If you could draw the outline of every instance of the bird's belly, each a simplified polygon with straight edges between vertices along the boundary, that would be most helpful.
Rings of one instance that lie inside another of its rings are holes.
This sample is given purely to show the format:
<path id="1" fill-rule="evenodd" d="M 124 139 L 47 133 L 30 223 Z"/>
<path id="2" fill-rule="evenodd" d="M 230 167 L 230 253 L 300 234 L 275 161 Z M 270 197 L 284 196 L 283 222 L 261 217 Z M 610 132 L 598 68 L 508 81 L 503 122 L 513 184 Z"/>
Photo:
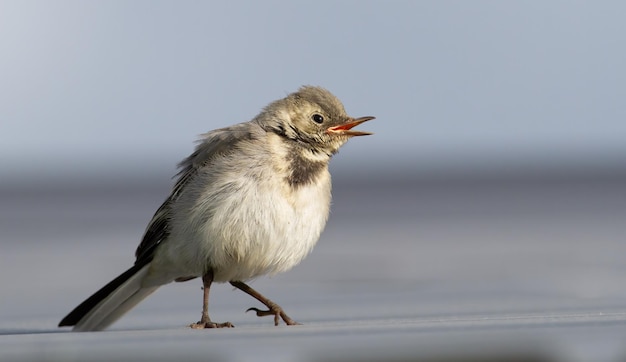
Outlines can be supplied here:
<path id="1" fill-rule="evenodd" d="M 214 282 L 224 282 L 238 280 L 247 280 L 266 274 L 272 274 L 288 270 L 300 262 L 311 250 L 319 238 L 327 220 L 330 202 L 330 177 L 321 183 L 301 186 L 286 193 L 274 184 L 265 184 L 241 183 L 235 192 L 231 191 L 205 197 L 212 207 L 200 206 L 188 212 L 184 218 L 176 223 L 171 236 L 181 242 L 164 243 L 161 253 L 171 268 L 160 268 L 171 270 L 170 277 L 177 278 L 182 277 L 201 276 L 210 269 L 214 272 Z"/>
<path id="2" fill-rule="evenodd" d="M 248 194 L 244 202 L 238 202 L 239 198 L 230 201 L 231 207 L 222 207 L 206 225 L 203 245 L 209 265 L 213 269 L 215 281 L 247 280 L 265 274 L 272 274 L 288 270 L 300 262 L 311 250 L 319 238 L 327 219 L 329 205 L 328 198 L 314 197 L 320 190 L 300 190 L 295 203 L 276 192 L 255 197 Z M 260 195 L 255 191 L 253 195 Z"/>
<path id="3" fill-rule="evenodd" d="M 325 226 L 330 206 L 330 176 L 327 171 L 316 182 L 295 187 L 286 187 L 270 177 L 256 177 L 256 182 L 239 178 L 235 184 L 232 177 L 222 185 L 203 180 L 203 184 L 213 185 L 199 194 L 195 193 L 184 194 L 174 206 L 174 217 L 171 221 L 170 235 L 158 248 L 153 261 L 153 272 L 148 283 L 161 284 L 180 278 L 199 277 L 212 269 L 215 282 L 243 281 L 267 274 L 272 274 L 288 270 L 297 264 L 312 250 Z"/>

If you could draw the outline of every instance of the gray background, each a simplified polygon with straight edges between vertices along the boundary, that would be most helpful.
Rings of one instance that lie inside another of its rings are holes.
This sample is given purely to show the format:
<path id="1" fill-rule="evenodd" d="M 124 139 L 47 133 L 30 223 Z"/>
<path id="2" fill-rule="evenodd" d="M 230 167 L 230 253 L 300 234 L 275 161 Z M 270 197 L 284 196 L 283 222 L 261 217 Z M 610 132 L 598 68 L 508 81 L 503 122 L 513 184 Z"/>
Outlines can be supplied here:
<path id="1" fill-rule="evenodd" d="M 556 1 L 530 2 L 470 1 L 214 2 L 116 1 L 1 1 L 0 6 L 0 350 L 1 359 L 48 360 L 102 360 L 118 357 L 254 360 L 260 355 L 277 360 L 406 359 L 481 356 L 539 356 L 544 360 L 614 360 L 624 357 L 623 338 L 626 328 L 626 270 L 624 266 L 626 199 L 625 139 L 626 55 L 625 2 Z M 265 105 L 305 84 L 322 85 L 339 96 L 352 116 L 374 115 L 378 119 L 359 127 L 376 135 L 352 140 L 332 161 L 335 197 L 330 222 L 313 254 L 291 272 L 252 282 L 305 326 L 275 329 L 269 320 L 242 313 L 255 301 L 222 285 L 212 295 L 212 317 L 233 322 L 238 327 L 229 331 L 191 331 L 183 327 L 199 317 L 201 294 L 198 280 L 164 287 L 105 333 L 76 335 L 56 328 L 59 319 L 84 298 L 132 264 L 132 254 L 151 215 L 169 192 L 176 163 L 189 153 L 198 134 L 251 118 Z"/>
<path id="2" fill-rule="evenodd" d="M 251 119 L 267 102 L 279 98 L 305 84 L 322 85 L 339 95 L 352 115 L 376 115 L 379 120 L 367 127 L 378 134 L 375 139 L 351 145 L 351 152 L 361 154 L 338 162 L 372 168 L 382 164 L 408 170 L 424 167 L 511 165 L 542 163 L 594 164 L 621 161 L 625 147 L 626 47 L 625 3 L 618 1 L 552 1 L 532 2 L 468 1 L 350 1 L 270 2 L 58 1 L 0 1 L 0 43 L 2 47 L 0 92 L 2 124 L 0 155 L 12 178 L 44 172 L 57 176 L 159 167 L 167 170 L 188 152 L 195 136 L 208 130 Z"/>

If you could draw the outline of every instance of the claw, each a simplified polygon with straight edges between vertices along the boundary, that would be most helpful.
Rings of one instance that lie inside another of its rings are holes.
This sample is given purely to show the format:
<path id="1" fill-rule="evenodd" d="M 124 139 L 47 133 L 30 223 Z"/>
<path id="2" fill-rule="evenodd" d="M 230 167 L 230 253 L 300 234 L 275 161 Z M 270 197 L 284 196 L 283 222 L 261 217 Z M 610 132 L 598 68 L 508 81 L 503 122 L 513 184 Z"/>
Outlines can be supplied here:
<path id="1" fill-rule="evenodd" d="M 286 325 L 298 325 L 300 324 L 291 319 L 283 310 L 279 305 L 273 302 L 256 291 L 243 282 L 241 281 L 230 281 L 230 284 L 248 294 L 256 299 L 265 305 L 269 310 L 261 310 L 253 307 L 246 310 L 246 312 L 250 311 L 254 311 L 258 317 L 274 315 L 274 320 L 275 326 L 279 326 L 280 318 L 282 318 Z"/>
<path id="2" fill-rule="evenodd" d="M 250 311 L 254 311 L 258 317 L 266 316 L 271 315 L 275 315 L 276 313 L 268 309 L 269 310 L 261 310 L 257 308 L 253 307 L 252 307 L 248 309 L 247 308 L 246 313 Z"/>
<path id="3" fill-rule="evenodd" d="M 206 322 L 198 321 L 200 322 L 190 324 L 189 327 L 193 329 L 199 329 L 220 328 L 234 328 L 233 324 L 229 322 L 219 323 L 211 322 L 213 321 Z"/>
<path id="4" fill-rule="evenodd" d="M 286 325 L 299 325 L 301 324 L 293 320 L 283 311 L 281 307 L 277 306 L 273 306 L 271 309 L 265 310 L 261 310 L 257 308 L 253 307 L 246 309 L 246 313 L 250 311 L 254 311 L 257 317 L 274 316 L 274 320 L 275 326 L 278 326 L 280 322 L 280 318 L 282 318 Z"/>
<path id="5" fill-rule="evenodd" d="M 247 308 L 246 313 L 251 310 L 255 312 L 257 317 L 269 316 L 272 315 L 274 316 L 274 320 L 275 326 L 279 326 L 280 316 L 280 312 L 282 311 L 273 311 L 269 309 L 267 310 L 261 310 L 257 308 L 253 307 L 252 307 L 248 309 Z"/>

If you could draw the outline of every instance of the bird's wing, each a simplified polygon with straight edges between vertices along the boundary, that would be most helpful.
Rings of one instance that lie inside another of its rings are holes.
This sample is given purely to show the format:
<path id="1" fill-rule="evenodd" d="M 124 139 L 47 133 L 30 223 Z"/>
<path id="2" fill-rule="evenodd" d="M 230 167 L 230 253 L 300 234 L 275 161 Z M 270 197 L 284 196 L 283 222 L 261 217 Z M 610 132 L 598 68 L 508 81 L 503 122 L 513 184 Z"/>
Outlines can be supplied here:
<path id="1" fill-rule="evenodd" d="M 244 123 L 216 130 L 203 134 L 194 152 L 177 166 L 181 169 L 177 175 L 177 180 L 170 195 L 154 214 L 135 253 L 137 265 L 149 262 L 153 258 L 156 248 L 169 234 L 169 226 L 171 207 L 172 203 L 176 201 L 184 190 L 186 185 L 194 178 L 200 168 L 209 165 L 216 155 L 222 155 L 235 148 L 240 141 L 249 140 L 257 137 L 262 130 L 254 123 Z"/>

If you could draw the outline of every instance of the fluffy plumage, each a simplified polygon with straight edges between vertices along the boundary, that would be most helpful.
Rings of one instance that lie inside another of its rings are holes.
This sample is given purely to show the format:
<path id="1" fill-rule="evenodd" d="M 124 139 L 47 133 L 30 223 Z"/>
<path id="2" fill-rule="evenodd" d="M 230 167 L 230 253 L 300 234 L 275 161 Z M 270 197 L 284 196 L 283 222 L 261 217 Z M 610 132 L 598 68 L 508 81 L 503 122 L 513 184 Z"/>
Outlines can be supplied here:
<path id="1" fill-rule="evenodd" d="M 135 265 L 108 284 L 76 308 L 60 322 L 60 326 L 73 326 L 76 331 L 100 330 L 107 327 L 160 286 L 171 282 L 203 277 L 205 284 L 205 311 L 208 310 L 208 292 L 211 282 L 229 282 L 268 305 L 269 312 L 257 311 L 257 315 L 273 314 L 276 318 L 284 313 L 275 303 L 258 297 L 242 282 L 262 275 L 286 271 L 296 265 L 312 250 L 327 222 L 331 197 L 331 178 L 327 168 L 330 158 L 350 137 L 367 133 L 350 131 L 353 126 L 373 117 L 356 120 L 347 116 L 341 102 L 329 92 L 319 87 L 303 87 L 298 91 L 270 104 L 252 121 L 212 131 L 205 134 L 192 154 L 180 163 L 180 173 L 171 194 L 157 211 L 148 225 L 143 238 L 137 249 Z M 205 312 L 202 319 L 207 326 L 215 326 Z"/>

